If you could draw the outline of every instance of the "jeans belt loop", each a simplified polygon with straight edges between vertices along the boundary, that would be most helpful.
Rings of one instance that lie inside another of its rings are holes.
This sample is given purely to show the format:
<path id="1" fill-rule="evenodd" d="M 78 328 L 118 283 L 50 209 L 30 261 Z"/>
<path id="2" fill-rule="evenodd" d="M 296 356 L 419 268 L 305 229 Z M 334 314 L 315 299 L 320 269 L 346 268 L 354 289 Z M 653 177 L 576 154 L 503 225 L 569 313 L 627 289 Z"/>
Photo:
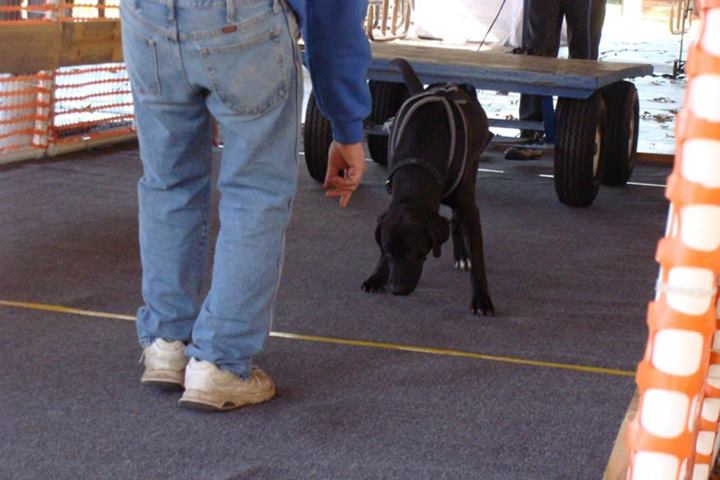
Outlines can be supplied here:
<path id="1" fill-rule="evenodd" d="M 235 0 L 226 0 L 226 4 L 227 22 L 230 23 L 235 23 L 236 19 L 235 8 Z"/>
<path id="2" fill-rule="evenodd" d="M 273 12 L 276 13 L 277 13 L 282 10 L 282 7 L 280 3 L 280 0 L 273 0 Z"/>
<path id="3" fill-rule="evenodd" d="M 168 20 L 170 21 L 174 21 L 175 19 L 175 9 L 174 0 L 166 0 L 166 2 L 168 13 Z"/>

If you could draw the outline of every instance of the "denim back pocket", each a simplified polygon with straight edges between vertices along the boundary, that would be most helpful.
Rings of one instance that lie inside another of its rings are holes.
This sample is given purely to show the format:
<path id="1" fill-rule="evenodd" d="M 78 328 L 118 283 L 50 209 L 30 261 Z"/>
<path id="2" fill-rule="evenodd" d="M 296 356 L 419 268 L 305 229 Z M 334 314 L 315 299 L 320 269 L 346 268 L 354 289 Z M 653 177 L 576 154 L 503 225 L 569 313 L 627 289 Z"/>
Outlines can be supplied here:
<path id="1" fill-rule="evenodd" d="M 146 38 L 135 32 L 130 28 L 122 28 L 122 40 L 124 57 L 130 78 L 132 87 L 137 93 L 145 95 L 160 95 L 160 83 L 158 69 L 157 47 L 156 42 L 150 39 Z"/>
<path id="2" fill-rule="evenodd" d="M 282 103 L 288 97 L 289 71 L 281 37 L 282 27 L 278 27 L 248 37 L 239 43 L 199 49 L 206 73 L 214 92 L 225 106 L 239 114 L 255 117 L 260 116 Z"/>

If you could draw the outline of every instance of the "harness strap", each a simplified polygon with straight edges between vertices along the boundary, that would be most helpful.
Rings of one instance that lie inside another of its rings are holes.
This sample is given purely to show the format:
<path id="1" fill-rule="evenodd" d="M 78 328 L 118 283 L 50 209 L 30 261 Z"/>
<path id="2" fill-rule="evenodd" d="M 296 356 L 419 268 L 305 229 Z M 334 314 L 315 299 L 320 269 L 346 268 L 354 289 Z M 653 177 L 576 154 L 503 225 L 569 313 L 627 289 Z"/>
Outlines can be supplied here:
<path id="1" fill-rule="evenodd" d="M 420 158 L 411 157 L 404 159 L 393 166 L 386 181 L 386 188 L 389 194 L 391 191 L 391 185 L 394 174 L 401 169 L 410 166 L 417 166 L 425 169 L 430 173 L 439 185 L 442 185 L 445 179 L 444 175 L 432 164 Z"/>
<path id="2" fill-rule="evenodd" d="M 454 102 L 452 104 L 454 108 L 459 114 L 462 124 L 462 130 L 464 139 L 464 143 L 462 152 L 461 163 L 458 172 L 452 185 L 446 192 L 443 198 L 449 197 L 456 189 L 459 185 L 462 178 L 462 174 L 464 171 L 467 160 L 469 144 L 468 140 L 469 138 L 469 131 L 466 118 L 462 108 Z M 448 173 L 449 175 L 454 157 L 451 157 Z"/>
<path id="3" fill-rule="evenodd" d="M 464 112 L 454 99 L 447 98 L 459 89 L 454 85 L 435 87 L 406 101 L 397 113 L 388 144 L 388 159 L 391 170 L 386 183 L 386 188 L 390 193 L 392 176 L 398 170 L 406 166 L 415 165 L 427 169 L 440 184 L 446 182 L 446 176 L 450 175 L 456 155 L 460 153 L 461 164 L 455 179 L 450 187 L 445 192 L 443 198 L 450 196 L 459 185 L 467 159 L 468 149 L 468 127 Z M 448 158 L 446 175 L 430 163 L 418 158 L 412 158 L 404 159 L 394 166 L 393 155 L 412 115 L 421 107 L 432 102 L 441 102 L 445 108 L 449 125 L 451 139 Z M 455 112 L 457 112 L 462 122 L 462 131 L 463 143 L 461 152 L 457 149 L 458 133 Z"/>
<path id="4" fill-rule="evenodd" d="M 456 128 L 455 119 L 450 102 L 442 93 L 449 93 L 450 89 L 444 89 L 436 88 L 411 98 L 402 105 L 396 117 L 401 123 L 396 123 L 392 131 L 389 143 L 389 161 L 392 162 L 392 156 L 413 113 L 419 109 L 423 105 L 434 102 L 441 102 L 445 107 L 449 123 L 451 138 L 448 162 L 448 168 L 454 159 L 456 148 Z"/>

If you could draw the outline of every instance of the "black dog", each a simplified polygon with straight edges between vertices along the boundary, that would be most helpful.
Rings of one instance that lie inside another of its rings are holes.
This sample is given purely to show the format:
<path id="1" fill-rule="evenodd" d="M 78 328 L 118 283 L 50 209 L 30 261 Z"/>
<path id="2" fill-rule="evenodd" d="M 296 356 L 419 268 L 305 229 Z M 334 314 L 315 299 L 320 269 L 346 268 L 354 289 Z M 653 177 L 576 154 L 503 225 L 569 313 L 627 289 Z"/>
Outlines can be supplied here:
<path id="1" fill-rule="evenodd" d="M 479 212 L 475 200 L 476 174 L 480 156 L 491 139 L 487 117 L 478 100 L 475 88 L 468 84 L 446 84 L 432 85 L 425 90 L 411 66 L 405 60 L 397 59 L 392 62 L 399 67 L 412 95 L 403 105 L 396 116 L 389 142 L 389 173 L 388 185 L 392 198 L 388 208 L 379 219 L 375 234 L 376 240 L 381 250 L 381 256 L 375 271 L 362 285 L 363 290 L 370 292 L 382 291 L 386 285 L 394 295 L 407 295 L 414 291 L 419 281 L 427 254 L 432 250 L 435 257 L 440 257 L 442 243 L 448 240 L 452 225 L 455 267 L 465 271 L 470 270 L 473 290 L 471 309 L 473 313 L 494 314 L 494 307 L 488 292 Z M 439 214 L 440 203 L 449 206 L 453 211 L 451 222 Z"/>

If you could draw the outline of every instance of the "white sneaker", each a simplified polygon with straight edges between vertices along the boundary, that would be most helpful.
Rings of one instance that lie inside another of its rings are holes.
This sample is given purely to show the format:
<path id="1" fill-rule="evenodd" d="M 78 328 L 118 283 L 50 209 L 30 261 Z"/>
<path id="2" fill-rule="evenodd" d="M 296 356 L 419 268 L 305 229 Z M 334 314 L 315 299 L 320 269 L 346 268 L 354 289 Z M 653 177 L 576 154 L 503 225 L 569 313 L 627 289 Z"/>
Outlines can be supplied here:
<path id="1" fill-rule="evenodd" d="M 168 388 L 182 388 L 184 385 L 185 369 L 188 361 L 184 354 L 185 350 L 185 344 L 180 341 L 169 341 L 159 338 L 143 350 L 143 358 L 145 369 L 141 379 L 141 383 L 157 385 Z"/>
<path id="2" fill-rule="evenodd" d="M 237 408 L 247 405 L 260 403 L 270 400 L 275 394 L 275 386 L 270 377 L 263 371 L 258 368 L 253 368 L 249 378 L 244 379 L 231 372 L 220 369 L 212 363 L 192 358 L 186 367 L 185 378 L 185 391 L 179 402 L 179 406 L 207 410 L 228 410 Z"/>

